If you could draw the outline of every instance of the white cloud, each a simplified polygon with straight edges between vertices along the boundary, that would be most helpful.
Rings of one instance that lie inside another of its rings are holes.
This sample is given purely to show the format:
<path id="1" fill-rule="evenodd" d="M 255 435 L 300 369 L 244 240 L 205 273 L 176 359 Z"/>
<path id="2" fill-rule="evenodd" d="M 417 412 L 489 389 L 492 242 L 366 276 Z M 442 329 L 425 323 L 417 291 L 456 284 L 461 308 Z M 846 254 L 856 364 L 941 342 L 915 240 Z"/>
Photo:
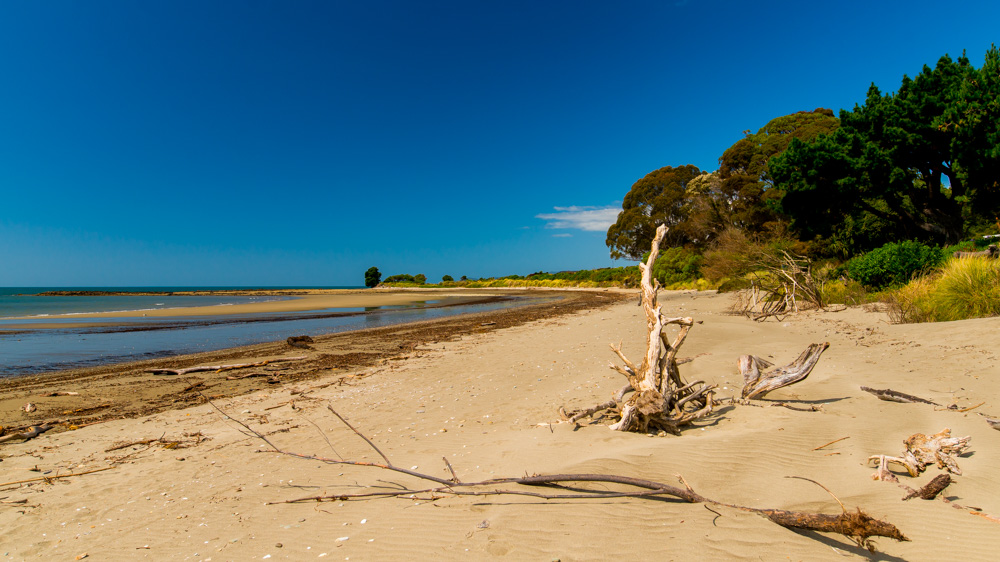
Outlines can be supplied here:
<path id="1" fill-rule="evenodd" d="M 566 233 L 557 233 L 559 234 L 554 234 L 553 237 L 572 237 L 572 234 Z"/>
<path id="2" fill-rule="evenodd" d="M 554 207 L 555 212 L 536 215 L 536 218 L 548 221 L 545 228 L 560 229 L 571 229 L 587 231 L 606 231 L 616 220 L 621 208 L 614 206 L 594 207 L 570 206 L 568 207 Z"/>

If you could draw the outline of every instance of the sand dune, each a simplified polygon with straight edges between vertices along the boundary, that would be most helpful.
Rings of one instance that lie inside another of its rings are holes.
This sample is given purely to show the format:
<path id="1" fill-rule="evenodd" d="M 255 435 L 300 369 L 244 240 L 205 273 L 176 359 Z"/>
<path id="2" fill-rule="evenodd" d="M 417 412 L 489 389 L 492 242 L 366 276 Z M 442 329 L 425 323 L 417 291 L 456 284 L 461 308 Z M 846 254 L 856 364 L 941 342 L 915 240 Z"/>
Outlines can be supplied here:
<path id="1" fill-rule="evenodd" d="M 701 319 L 688 338 L 681 355 L 701 355 L 681 370 L 687 378 L 719 383 L 722 396 L 738 393 L 737 357 L 747 352 L 788 363 L 809 343 L 829 341 L 832 345 L 806 381 L 768 395 L 768 399 L 823 405 L 822 412 L 800 412 L 778 407 L 724 407 L 718 415 L 676 437 L 619 434 L 596 422 L 576 430 L 558 422 L 557 407 L 582 408 L 607 399 L 623 382 L 606 364 L 614 358 L 607 344 L 623 340 L 626 355 L 641 356 L 645 327 L 641 309 L 632 301 L 455 340 L 427 344 L 412 358 L 363 371 L 370 376 L 319 388 L 351 373 L 333 370 L 314 379 L 220 400 L 217 405 L 294 452 L 371 461 L 378 456 L 325 409 L 328 402 L 366 434 L 397 464 L 446 477 L 445 455 L 464 481 L 536 473 L 591 472 L 630 475 L 672 483 L 679 473 L 702 495 L 742 505 L 835 513 L 841 508 L 824 490 L 793 475 L 818 480 L 850 508 L 858 506 L 897 525 L 913 542 L 878 541 L 881 553 L 873 555 L 840 536 L 790 531 L 751 513 L 669 501 L 626 499 L 546 501 L 519 497 L 410 499 L 270 505 L 266 502 L 416 481 L 368 468 L 331 465 L 276 455 L 206 404 L 135 419 L 115 420 L 18 444 L 0 445 L 0 480 L 10 481 L 53 474 L 115 466 L 112 470 L 55 481 L 0 487 L 1 501 L 27 500 L 27 504 L 0 504 L 1 552 L 12 559 L 68 559 L 86 553 L 93 559 L 217 560 L 424 559 L 598 560 L 631 556 L 670 560 L 892 560 L 993 560 L 1000 547 L 1000 524 L 937 501 L 900 501 L 906 492 L 896 485 L 870 479 L 869 454 L 899 454 L 905 437 L 950 427 L 955 435 L 972 435 L 971 453 L 958 460 L 964 472 L 945 494 L 958 503 L 1000 516 L 1000 493 L 993 478 L 1000 461 L 1000 437 L 977 412 L 1000 414 L 995 351 L 1000 343 L 997 318 L 936 325 L 889 326 L 882 314 L 855 309 L 838 312 L 807 312 L 763 324 L 726 314 L 727 295 L 681 292 L 661 295 L 664 310 Z M 965 414 L 924 405 L 882 402 L 859 390 L 859 385 L 894 389 L 960 407 L 987 403 Z M 107 452 L 116 443 L 161 437 L 180 439 L 197 432 L 208 439 L 185 449 L 138 446 Z M 933 468 L 919 478 L 899 477 L 916 488 L 940 472 Z M 812 449 L 841 437 L 850 437 L 817 451 Z"/>

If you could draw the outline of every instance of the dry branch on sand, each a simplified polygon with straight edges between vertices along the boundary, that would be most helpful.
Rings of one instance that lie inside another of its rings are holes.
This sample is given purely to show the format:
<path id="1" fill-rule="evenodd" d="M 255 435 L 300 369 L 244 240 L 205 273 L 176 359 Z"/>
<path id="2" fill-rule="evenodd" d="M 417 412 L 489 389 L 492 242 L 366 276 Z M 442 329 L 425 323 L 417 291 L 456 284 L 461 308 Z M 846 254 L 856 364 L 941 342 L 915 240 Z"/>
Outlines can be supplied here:
<path id="1" fill-rule="evenodd" d="M 209 366 L 199 366 L 175 369 L 165 368 L 159 368 L 147 369 L 147 372 L 158 375 L 182 375 L 197 372 L 209 371 L 222 372 L 235 369 L 254 367 L 261 367 L 273 363 L 301 360 L 306 358 L 306 356 L 297 356 L 295 357 L 279 358 L 253 363 L 236 364 Z"/>
<path id="2" fill-rule="evenodd" d="M 21 439 L 24 441 L 30 440 L 53 428 L 55 426 L 48 424 L 39 425 L 31 426 L 29 429 L 16 433 L 7 434 L 0 437 L 0 443 L 5 443 L 17 439 Z"/>
<path id="3" fill-rule="evenodd" d="M 905 468 L 911 477 L 915 477 L 925 470 L 928 465 L 935 464 L 940 468 L 957 475 L 963 474 L 955 459 L 966 451 L 971 437 L 951 437 L 950 429 L 946 428 L 936 434 L 929 436 L 919 433 L 912 435 L 904 440 L 905 450 L 900 456 L 876 455 L 869 457 L 868 462 L 878 461 L 878 470 L 871 477 L 876 480 L 896 481 L 895 476 L 886 468 L 889 463 L 900 465 Z"/>
<path id="4" fill-rule="evenodd" d="M 934 405 L 940 405 L 932 401 L 908 394 L 889 389 L 875 389 L 865 386 L 860 386 L 861 390 L 872 394 L 881 400 L 902 403 L 924 403 Z"/>
<path id="5" fill-rule="evenodd" d="M 224 417 L 238 424 L 245 435 L 261 440 L 279 454 L 329 464 L 365 467 L 403 474 L 436 485 L 428 488 L 412 488 L 398 483 L 391 489 L 382 488 L 377 491 L 304 497 L 274 503 L 292 503 L 361 500 L 395 497 L 433 501 L 447 497 L 515 495 L 546 499 L 573 500 L 621 498 L 651 498 L 672 497 L 685 502 L 728 507 L 758 514 L 783 527 L 834 533 L 839 534 L 874 552 L 876 548 L 871 537 L 886 537 L 901 541 L 909 540 L 899 529 L 890 523 L 870 517 L 859 508 L 854 512 L 848 512 L 841 503 L 842 513 L 837 515 L 749 507 L 726 503 L 711 499 L 696 493 L 681 476 L 677 476 L 683 488 L 651 480 L 627 476 L 598 474 L 539 474 L 521 477 L 495 478 L 477 482 L 462 482 L 446 458 L 443 459 L 453 478 L 446 479 L 397 466 L 367 437 L 355 428 L 329 405 L 328 409 L 356 435 L 365 441 L 385 462 L 381 463 L 328 458 L 286 451 L 275 444 L 264 435 L 243 422 L 234 418 L 214 404 L 210 402 Z M 602 487 L 595 489 L 581 487 L 587 483 L 601 483 Z M 554 492 L 538 492 L 530 489 L 540 487 Z M 617 484 L 621 489 L 609 489 L 605 484 Z M 568 483 L 575 483 L 567 492 Z"/>

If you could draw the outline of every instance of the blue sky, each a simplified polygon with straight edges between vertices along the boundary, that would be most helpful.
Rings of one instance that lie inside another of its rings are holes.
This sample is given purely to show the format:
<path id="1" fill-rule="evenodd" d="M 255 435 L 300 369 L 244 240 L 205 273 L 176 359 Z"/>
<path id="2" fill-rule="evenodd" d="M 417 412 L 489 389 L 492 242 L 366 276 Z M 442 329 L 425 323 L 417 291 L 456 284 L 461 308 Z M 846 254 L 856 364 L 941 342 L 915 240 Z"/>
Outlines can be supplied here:
<path id="1" fill-rule="evenodd" d="M 748 129 L 756 130 L 773 117 L 816 107 L 849 108 L 863 100 L 870 82 L 888 91 L 946 53 L 956 57 L 965 49 L 977 67 L 990 43 L 999 42 L 1000 2 L 883 2 L 583 1 L 145 2 L 0 2 L 0 286 L 203 285 L 361 285 L 364 270 L 375 264 L 385 275 L 401 273 L 479 277 L 624 265 L 609 258 L 604 236 L 631 184 L 656 167 L 689 164 L 714 171 L 719 155 Z"/>

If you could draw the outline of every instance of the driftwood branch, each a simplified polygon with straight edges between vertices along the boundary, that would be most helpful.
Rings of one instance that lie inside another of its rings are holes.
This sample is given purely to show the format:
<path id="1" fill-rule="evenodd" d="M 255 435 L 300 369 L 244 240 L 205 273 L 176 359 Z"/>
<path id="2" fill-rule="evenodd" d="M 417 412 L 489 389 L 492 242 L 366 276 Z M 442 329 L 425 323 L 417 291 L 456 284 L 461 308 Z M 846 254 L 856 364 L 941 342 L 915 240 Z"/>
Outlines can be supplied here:
<path id="1" fill-rule="evenodd" d="M 939 474 L 927 484 L 917 490 L 913 490 L 910 494 L 903 498 L 904 501 L 917 497 L 926 500 L 932 500 L 953 482 L 952 477 L 947 473 Z"/>
<path id="2" fill-rule="evenodd" d="M 301 360 L 306 358 L 306 356 L 295 356 L 297 357 L 278 358 L 252 363 L 206 366 L 199 366 L 175 369 L 165 368 L 159 368 L 147 369 L 146 372 L 158 375 L 183 375 L 196 372 L 210 371 L 221 372 L 236 369 L 252 367 L 261 367 L 273 363 Z"/>
<path id="3" fill-rule="evenodd" d="M 291 452 L 278 447 L 265 436 L 245 423 L 232 417 L 212 403 L 214 407 L 226 418 L 238 424 L 245 434 L 256 437 L 268 445 L 278 454 L 330 464 L 361 466 L 404 474 L 437 485 L 420 489 L 403 486 L 389 490 L 304 497 L 274 503 L 290 503 L 359 500 L 394 497 L 440 499 L 444 497 L 512 495 L 561 500 L 581 499 L 640 498 L 671 497 L 684 502 L 725 506 L 759 514 L 782 526 L 840 534 L 869 549 L 875 550 L 870 537 L 889 537 L 901 542 L 908 540 L 899 529 L 890 523 L 872 518 L 859 509 L 853 513 L 834 515 L 748 507 L 725 503 L 708 498 L 696 492 L 679 476 L 683 488 L 657 481 L 620 475 L 592 474 L 539 474 L 520 477 L 496 478 L 475 482 L 462 482 L 448 460 L 444 459 L 452 478 L 447 480 L 394 465 L 374 443 L 347 421 L 328 404 L 328 409 L 352 431 L 366 442 L 384 460 L 385 464 L 322 457 Z M 565 491 L 568 483 L 583 484 L 602 484 L 601 488 L 592 489 L 576 486 L 569 492 Z M 624 488 L 620 490 L 609 489 L 605 484 L 614 484 Z M 553 491 L 539 492 L 530 488 L 540 488 Z"/>
<path id="4" fill-rule="evenodd" d="M 902 403 L 924 403 L 934 405 L 940 405 L 932 401 L 915 396 L 895 391 L 891 389 L 875 389 L 865 386 L 860 386 L 861 390 L 872 394 L 881 400 Z"/>
<path id="5" fill-rule="evenodd" d="M 817 364 L 822 353 L 829 347 L 829 342 L 819 344 L 810 344 L 793 363 L 764 372 L 772 364 L 761 358 L 750 355 L 744 355 L 739 360 L 739 369 L 744 379 L 744 385 L 742 391 L 742 398 L 747 399 L 761 398 L 771 391 L 800 382 L 806 378 Z"/>
<path id="6" fill-rule="evenodd" d="M 74 473 L 69 473 L 61 475 L 45 476 L 34 478 L 16 481 L 0 483 L 0 487 L 11 485 L 41 481 L 49 481 L 57 479 L 67 478 L 77 476 L 110 470 L 117 467 L 111 466 L 112 467 L 107 467 Z"/>
<path id="7" fill-rule="evenodd" d="M 0 437 L 0 443 L 5 443 L 17 439 L 21 439 L 24 441 L 30 440 L 53 428 L 54 426 L 46 424 L 41 425 L 35 425 L 24 431 L 7 435 Z"/>
<path id="8" fill-rule="evenodd" d="M 872 477 L 877 480 L 895 481 L 895 477 L 887 470 L 887 463 L 901 465 L 911 477 L 916 477 L 930 465 L 935 464 L 940 468 L 957 475 L 963 474 L 955 459 L 967 451 L 971 437 L 952 437 L 950 428 L 946 428 L 931 436 L 919 433 L 912 435 L 904 440 L 905 449 L 900 456 L 876 455 L 869 457 L 868 462 L 878 461 L 879 469 Z"/>

